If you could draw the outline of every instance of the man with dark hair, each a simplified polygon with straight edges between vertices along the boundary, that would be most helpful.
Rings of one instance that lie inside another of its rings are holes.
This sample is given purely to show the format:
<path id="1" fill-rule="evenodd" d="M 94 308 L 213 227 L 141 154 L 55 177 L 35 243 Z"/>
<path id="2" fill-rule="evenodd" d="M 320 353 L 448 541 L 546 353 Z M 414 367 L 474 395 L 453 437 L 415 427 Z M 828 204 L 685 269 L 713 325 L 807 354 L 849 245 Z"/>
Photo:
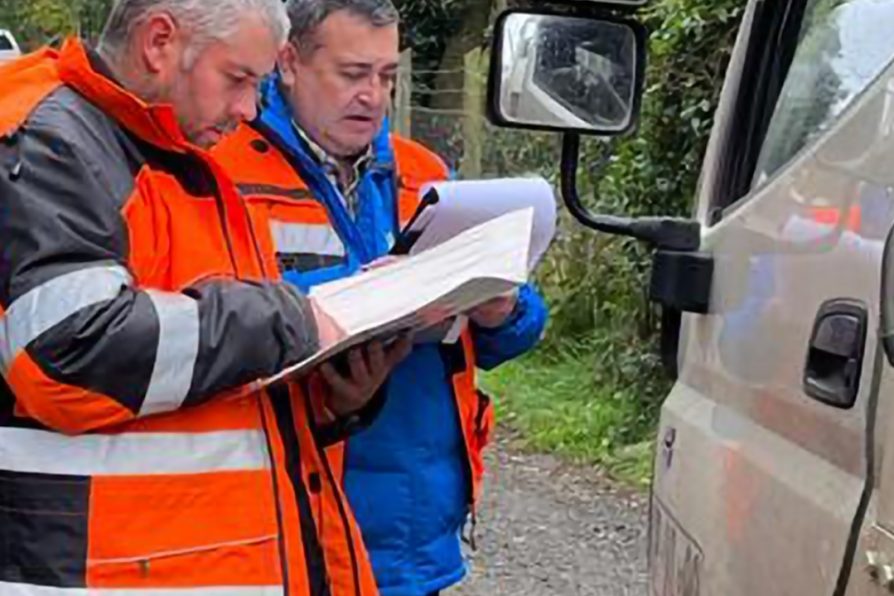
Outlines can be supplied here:
<path id="1" fill-rule="evenodd" d="M 390 252 L 399 231 L 416 210 L 422 185 L 449 177 L 443 161 L 418 143 L 389 133 L 385 123 L 399 62 L 398 14 L 389 0 L 291 0 L 287 6 L 292 28 L 289 42 L 279 57 L 277 76 L 263 87 L 261 116 L 222 143 L 217 154 L 245 192 L 272 267 L 279 267 L 285 279 L 302 289 L 351 275 Z M 330 459 L 344 478 L 344 487 L 361 529 L 381 592 L 386 596 L 426 596 L 460 581 L 466 573 L 460 538 L 465 523 L 480 496 L 483 467 L 482 451 L 489 441 L 493 423 L 491 401 L 476 388 L 475 369 L 493 367 L 532 348 L 541 336 L 547 312 L 540 296 L 529 286 L 470 311 L 470 322 L 457 343 L 417 343 L 409 357 L 390 371 L 383 408 L 373 425 L 350 439 L 344 447 L 329 448 Z M 356 355 L 341 372 L 328 365 L 308 384 L 314 394 L 342 393 L 381 368 L 381 360 Z"/>

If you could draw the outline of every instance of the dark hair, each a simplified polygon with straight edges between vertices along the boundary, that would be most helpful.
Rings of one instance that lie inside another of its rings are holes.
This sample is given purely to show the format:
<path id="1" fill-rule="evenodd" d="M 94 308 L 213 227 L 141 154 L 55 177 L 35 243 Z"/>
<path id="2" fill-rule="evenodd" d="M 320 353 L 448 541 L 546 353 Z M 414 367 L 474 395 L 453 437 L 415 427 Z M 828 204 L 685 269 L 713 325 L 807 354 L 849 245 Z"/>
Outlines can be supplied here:
<path id="1" fill-rule="evenodd" d="M 286 5 L 291 28 L 289 37 L 304 51 L 314 51 L 313 41 L 316 30 L 328 17 L 337 12 L 347 11 L 366 20 L 375 27 L 386 27 L 399 22 L 400 17 L 398 12 L 391 0 L 289 0 Z"/>

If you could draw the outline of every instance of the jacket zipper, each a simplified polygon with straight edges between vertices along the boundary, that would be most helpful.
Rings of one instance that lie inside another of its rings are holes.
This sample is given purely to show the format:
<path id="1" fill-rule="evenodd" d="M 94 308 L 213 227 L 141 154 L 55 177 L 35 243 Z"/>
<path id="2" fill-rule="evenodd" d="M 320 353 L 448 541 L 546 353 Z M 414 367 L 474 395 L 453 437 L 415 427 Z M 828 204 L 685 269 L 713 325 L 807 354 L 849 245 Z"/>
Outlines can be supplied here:
<path id="1" fill-rule="evenodd" d="M 359 569 L 352 532 L 344 502 L 345 498 L 337 482 L 324 450 L 314 438 L 314 444 L 326 475 L 327 479 L 332 487 L 335 494 L 339 513 L 350 553 L 351 563 L 356 596 L 362 596 L 360 586 Z M 308 422 L 314 432 L 311 434 L 316 434 L 317 426 L 309 398 L 304 398 Z M 309 387 L 305 386 L 305 395 L 309 395 Z"/>
<path id="2" fill-rule="evenodd" d="M 254 223 L 251 217 L 248 207 L 245 203 L 244 198 L 240 197 L 245 213 L 247 219 L 247 223 L 260 268 L 262 275 L 265 281 L 270 281 L 271 277 L 270 272 L 267 271 L 267 267 L 257 236 Z"/>
<path id="3" fill-rule="evenodd" d="M 231 189 L 235 199 L 241 208 L 241 212 L 245 219 L 245 223 L 249 233 L 258 263 L 263 279 L 268 280 L 268 273 L 261 249 L 258 241 L 254 224 L 247 204 L 243 197 L 234 184 Z M 218 205 L 223 207 L 226 211 L 226 204 L 223 198 L 223 193 L 217 180 L 214 176 L 214 169 L 209 167 L 217 189 Z M 232 251 L 232 246 L 229 231 L 225 224 L 225 232 L 228 244 Z"/>
<path id="4" fill-rule="evenodd" d="M 138 564 L 142 567 L 148 568 L 151 562 L 159 560 L 210 552 L 216 550 L 229 547 L 252 546 L 260 545 L 279 538 L 279 535 L 269 535 L 251 539 L 237 540 L 167 551 L 161 551 L 149 554 L 128 557 L 110 558 L 98 558 L 88 559 L 88 563 L 99 565 L 110 565 L 134 563 Z"/>
<path id="5" fill-rule="evenodd" d="M 287 553 L 284 534 L 283 525 L 280 494 L 277 476 L 277 468 L 273 453 L 273 448 L 271 442 L 267 417 L 262 404 L 259 400 L 257 405 L 260 409 L 262 424 L 265 436 L 271 468 L 271 473 L 274 496 L 276 503 L 276 508 L 279 549 L 283 579 L 283 596 L 289 596 L 290 592 L 290 588 Z M 260 399 L 267 399 L 265 396 Z"/>
<path id="6" fill-rule="evenodd" d="M 311 596 L 331 596 L 331 580 L 326 564 L 325 555 L 314 516 L 311 502 L 303 476 L 303 467 L 300 455 L 301 444 L 298 436 L 292 402 L 287 386 L 279 384 L 268 389 L 269 398 L 274 411 L 275 421 L 282 437 L 285 454 L 285 466 L 295 494 L 295 503 L 300 523 L 300 537 L 304 546 L 304 557 Z"/>
<path id="7" fill-rule="evenodd" d="M 461 417 L 461 410 L 458 403 L 458 395 L 454 381 L 456 371 L 465 369 L 468 365 L 461 341 L 455 344 L 442 346 L 441 353 L 446 362 L 448 368 L 447 375 L 447 382 L 454 399 L 454 408 L 462 437 L 462 442 L 465 459 L 464 470 L 468 488 L 466 497 L 470 515 L 470 533 L 468 538 L 462 536 L 463 540 L 467 542 L 473 551 L 477 550 L 476 536 L 477 518 L 477 509 L 474 492 L 474 473 L 472 469 L 470 448 L 468 442 L 468 438 L 464 429 Z M 456 366 L 457 359 L 463 364 L 462 368 Z"/>
<path id="8" fill-rule="evenodd" d="M 235 257 L 235 253 L 230 232 L 226 218 L 226 208 L 220 195 L 218 190 L 215 191 L 215 201 L 217 205 L 221 225 L 227 246 L 230 259 L 234 273 L 237 279 L 241 277 L 238 265 Z"/>
<path id="9" fill-rule="evenodd" d="M 205 162 L 203 158 L 197 154 L 191 152 L 187 154 L 195 160 L 209 178 L 213 185 L 213 194 L 221 227 L 228 250 L 228 254 L 233 270 L 234 274 L 237 279 L 241 277 L 229 228 L 227 221 L 226 208 L 224 203 L 220 186 L 211 166 Z"/>

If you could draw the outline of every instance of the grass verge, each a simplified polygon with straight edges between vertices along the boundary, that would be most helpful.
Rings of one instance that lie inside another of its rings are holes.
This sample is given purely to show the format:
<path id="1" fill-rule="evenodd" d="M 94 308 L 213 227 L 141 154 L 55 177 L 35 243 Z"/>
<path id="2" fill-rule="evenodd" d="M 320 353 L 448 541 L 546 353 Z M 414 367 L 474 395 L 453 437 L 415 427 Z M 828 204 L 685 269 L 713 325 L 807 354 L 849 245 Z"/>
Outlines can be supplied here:
<path id="1" fill-rule="evenodd" d="M 483 376 L 482 385 L 496 397 L 498 420 L 519 432 L 524 445 L 533 450 L 555 454 L 578 463 L 601 466 L 615 479 L 640 488 L 648 487 L 651 476 L 655 425 L 657 418 L 657 400 L 646 395 L 660 390 L 653 379 L 623 385 L 598 373 L 605 354 L 593 351 L 599 347 L 592 344 L 578 344 L 547 352 L 539 352 L 507 364 Z"/>

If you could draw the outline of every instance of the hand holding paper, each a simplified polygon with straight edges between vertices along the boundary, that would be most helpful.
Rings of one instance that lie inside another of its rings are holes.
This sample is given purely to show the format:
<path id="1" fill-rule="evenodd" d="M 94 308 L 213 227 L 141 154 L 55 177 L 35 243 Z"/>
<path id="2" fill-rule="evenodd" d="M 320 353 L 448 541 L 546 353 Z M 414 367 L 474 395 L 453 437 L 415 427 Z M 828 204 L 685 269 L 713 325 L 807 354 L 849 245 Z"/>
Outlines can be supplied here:
<path id="1" fill-rule="evenodd" d="M 375 395 L 395 366 L 408 356 L 412 347 L 412 338 L 408 334 L 387 347 L 380 341 L 373 341 L 366 345 L 355 347 L 348 351 L 344 358 L 346 365 L 340 372 L 332 361 L 324 363 L 320 366 L 320 372 L 331 391 L 327 407 L 338 416 L 348 415 L 362 409 Z"/>
<path id="2" fill-rule="evenodd" d="M 477 325 L 484 328 L 497 328 L 504 324 L 510 316 L 515 308 L 518 300 L 518 290 L 513 290 L 508 293 L 491 299 L 474 308 L 469 314 L 469 318 Z"/>
<path id="3" fill-rule="evenodd" d="M 455 183 L 466 187 L 460 194 L 436 202 L 437 211 L 421 214 L 416 220 L 420 226 L 408 257 L 381 263 L 352 277 L 316 286 L 309 295 L 321 326 L 321 350 L 312 357 L 260 382 L 264 385 L 311 370 L 335 355 L 375 339 L 386 346 L 404 331 L 424 330 L 446 319 L 470 313 L 486 326 L 499 325 L 513 310 L 517 288 L 527 282 L 530 272 L 546 250 L 555 230 L 555 202 L 551 188 L 542 180 Z M 509 200 L 500 193 L 517 190 L 516 202 Z M 443 186 L 437 191 L 449 194 L 460 191 L 451 186 Z M 493 200 L 496 206 L 484 207 L 477 203 Z M 455 199 L 462 208 L 446 207 Z"/>

